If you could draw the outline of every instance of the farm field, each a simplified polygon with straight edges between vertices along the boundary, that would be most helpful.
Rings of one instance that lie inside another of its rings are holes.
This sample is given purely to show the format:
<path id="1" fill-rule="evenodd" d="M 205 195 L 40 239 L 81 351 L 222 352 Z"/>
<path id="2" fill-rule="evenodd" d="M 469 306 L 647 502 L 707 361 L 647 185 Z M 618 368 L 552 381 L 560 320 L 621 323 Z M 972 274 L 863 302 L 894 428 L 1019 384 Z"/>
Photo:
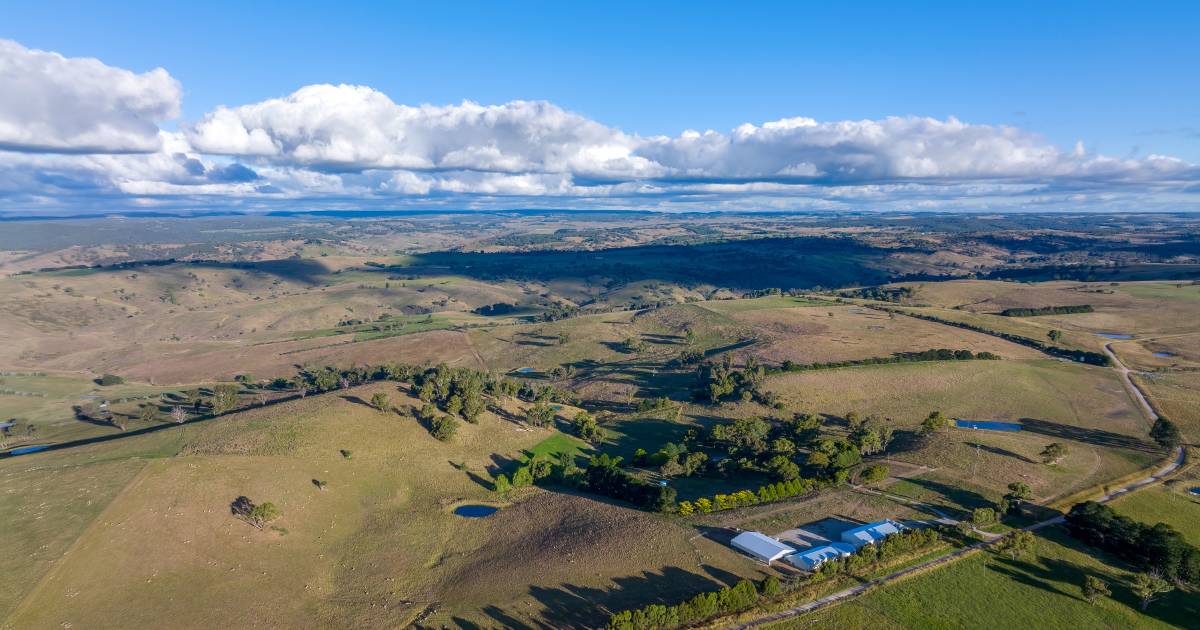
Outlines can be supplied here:
<path id="1" fill-rule="evenodd" d="M 740 301 L 700 303 L 703 307 L 729 313 L 736 320 L 752 327 L 761 341 L 752 354 L 772 364 L 788 360 L 802 364 L 851 360 L 887 356 L 916 349 L 949 348 L 991 352 L 1007 358 L 1035 358 L 1042 355 L 1034 350 L 983 334 L 907 317 L 891 317 L 886 313 L 849 305 L 787 306 L 777 307 L 762 305 L 756 308 L 739 309 L 726 306 Z M 750 302 L 773 299 L 764 298 Z"/>
<path id="2" fill-rule="evenodd" d="M 93 468 L 105 480 L 92 509 L 99 513 L 63 561 L 53 564 L 44 578 L 21 583 L 32 588 L 7 624 L 15 628 L 65 624 L 105 628 L 115 623 L 150 624 L 165 613 L 206 628 L 243 619 L 247 609 L 270 610 L 270 622 L 301 628 L 343 624 L 385 628 L 422 616 L 426 623 L 472 622 L 484 625 L 518 619 L 573 624 L 604 618 L 603 607 L 640 602 L 647 587 L 665 598 L 681 596 L 736 575 L 757 575 L 753 564 L 718 546 L 702 552 L 699 567 L 688 529 L 660 517 L 592 498 L 528 490 L 491 518 L 474 520 L 451 515 L 454 505 L 492 499 L 487 472 L 544 443 L 548 430 L 529 430 L 487 414 L 477 426 L 465 426 L 453 444 L 437 443 L 413 419 L 379 412 L 356 402 L 386 384 L 245 412 L 210 423 L 180 428 L 179 456 L 121 464 L 113 472 Z M 230 517 L 228 504 L 239 493 L 278 504 L 284 514 L 273 529 L 258 531 Z M 82 473 L 70 468 L 41 474 L 41 483 L 65 489 Z M 75 520 L 55 524 L 61 531 L 40 533 L 40 538 L 60 542 L 79 532 Z M 26 459 L 0 460 L 9 483 L 18 484 Z M 41 501 L 73 502 L 83 490 L 41 496 Z M 232 605 L 198 612 L 215 592 Z M 144 612 L 130 611 L 121 602 L 136 595 Z M 102 505 L 129 476 L 134 479 L 106 508 Z M 146 540 L 154 540 L 154 558 L 144 556 Z M 165 432 L 128 441 L 166 440 Z M 38 564 L 23 568 L 30 578 L 45 566 Z M 312 479 L 327 481 L 327 491 L 315 488 Z M 400 406 L 420 403 L 393 395 Z M 29 509 L 3 512 L 11 519 Z M 580 597 L 592 603 L 581 609 Z"/>
<path id="3" fill-rule="evenodd" d="M 1139 386 L 1143 388 L 1151 402 L 1159 412 L 1177 424 L 1186 442 L 1193 444 L 1200 440 L 1200 372 L 1172 372 L 1168 373 L 1141 374 L 1134 377 Z"/>
<path id="4" fill-rule="evenodd" d="M 1176 590 L 1161 598 L 1144 615 L 1129 587 L 1130 572 L 1107 558 L 1098 558 L 1067 537 L 1060 529 L 1038 536 L 1033 553 L 1017 560 L 988 552 L 978 553 L 942 568 L 917 575 L 808 616 L 767 626 L 776 630 L 808 628 L 1018 628 L 1187 628 L 1200 612 L 1200 598 L 1193 593 Z M 1079 591 L 1085 575 L 1093 575 L 1109 583 L 1113 596 L 1093 605 L 1084 600 Z"/>
<path id="5" fill-rule="evenodd" d="M 1149 424 L 1137 411 L 1112 370 L 1041 359 L 1029 361 L 983 361 L 903 364 L 846 368 L 780 375 L 768 379 L 767 387 L 783 396 L 789 407 L 840 417 L 850 411 L 889 418 L 897 431 L 913 433 L 923 417 L 935 410 L 953 418 L 1021 422 L 1026 429 L 1015 433 L 951 428 L 937 444 L 893 453 L 892 458 L 932 467 L 926 486 L 981 491 L 989 499 L 996 499 L 1009 482 L 1021 480 L 1029 484 L 1035 495 L 1044 498 L 1062 495 L 1138 470 L 1161 458 L 1147 440 Z M 1055 468 L 1042 465 L 1037 454 L 1052 440 L 1067 444 L 1067 456 Z"/>
<path id="6" fill-rule="evenodd" d="M 52 230 L 39 232 L 29 251 L 0 259 L 0 421 L 7 425 L 0 450 L 58 444 L 58 449 L 0 457 L 0 527 L 12 540 L 0 561 L 0 629 L 141 627 L 172 618 L 175 627 L 584 628 L 603 626 L 613 611 L 682 601 L 748 579 L 798 577 L 792 568 L 760 564 L 728 544 L 738 531 L 786 537 L 820 522 L 842 526 L 891 519 L 917 524 L 997 505 L 1013 482 L 1028 484 L 1032 502 L 1047 505 L 1140 473 L 1166 458 L 1115 369 L 1051 358 L 1035 348 L 879 307 L 964 322 L 1041 341 L 1061 330 L 1060 346 L 1099 352 L 1109 341 L 1158 410 L 1178 423 L 1187 443 L 1200 436 L 1200 336 L 1191 281 L 1127 281 L 1150 268 L 1131 265 L 1111 282 L 886 281 L 897 278 L 973 276 L 1035 255 L 941 233 L 946 248 L 927 252 L 929 224 L 910 217 L 829 230 L 816 219 L 619 219 L 551 214 L 462 223 L 436 215 L 359 223 L 247 220 L 221 237 L 199 229 L 191 244 L 162 243 L 67 252 Z M 1125 569 L 1049 531 L 1036 557 L 1014 563 L 991 555 L 974 557 L 793 623 L 853 627 L 977 627 L 981 603 L 956 608 L 956 589 L 970 588 L 1064 609 L 1048 628 L 1080 613 L 1081 627 L 1157 627 L 1176 623 L 1179 606 L 1143 617 L 1130 608 Z M 1195 541 L 1191 472 L 1113 504 L 1141 520 L 1171 522 Z M 1072 589 L 1085 569 L 1113 580 L 1116 600 L 1084 609 Z M 788 371 L 784 366 L 903 357 L 934 349 L 995 354 L 995 360 L 932 353 L 917 361 Z M 921 422 L 934 410 L 950 418 L 1021 423 L 1017 432 L 945 427 L 922 433 Z M 240 496 L 276 505 L 283 515 L 260 529 L 234 516 L 233 503 Z M 690 513 L 679 504 L 745 490 L 755 494 L 739 507 Z M 1092 304 L 1094 313 L 1005 318 L 1000 309 Z M 497 492 L 495 478 L 549 463 L 533 484 Z M 851 412 L 889 437 L 872 451 Z M 776 482 L 794 479 L 821 490 L 777 496 Z M 611 459 L 623 487 L 589 477 Z M 454 436 L 432 437 L 446 417 L 459 418 Z M 289 236 L 282 241 L 245 240 L 267 228 Z M 38 270 L 45 265 L 97 263 L 111 267 Z M 233 403 L 217 412 L 217 394 L 232 385 Z M 480 519 L 455 514 L 458 508 L 498 510 Z M 193 259 L 131 262 L 138 253 Z M 1169 599 L 1191 612 L 1193 592 Z M 1051 462 L 1043 453 L 1052 442 L 1066 448 Z M 122 384 L 98 386 L 102 374 L 120 375 Z M 467 398 L 485 410 L 470 424 Z M 114 418 L 84 410 L 103 401 Z M 377 410 L 376 393 L 388 395 L 390 411 Z M 894 231 L 892 220 L 915 225 L 913 233 Z M 1100 332 L 1129 333 L 1129 341 L 1102 338 Z M 1019 612 L 1005 622 L 1031 625 Z"/>

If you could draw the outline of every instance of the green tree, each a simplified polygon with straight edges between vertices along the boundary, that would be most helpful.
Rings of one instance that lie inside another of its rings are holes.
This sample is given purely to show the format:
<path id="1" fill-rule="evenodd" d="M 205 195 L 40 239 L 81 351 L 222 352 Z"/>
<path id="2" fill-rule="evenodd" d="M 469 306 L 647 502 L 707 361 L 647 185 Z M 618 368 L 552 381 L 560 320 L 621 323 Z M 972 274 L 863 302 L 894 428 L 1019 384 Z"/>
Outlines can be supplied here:
<path id="1" fill-rule="evenodd" d="M 1150 432 L 1151 437 L 1162 447 L 1172 449 L 1178 447 L 1181 442 L 1181 435 L 1176 425 L 1171 421 L 1164 417 L 1159 417 L 1154 423 Z"/>
<path id="2" fill-rule="evenodd" d="M 1013 560 L 1016 560 L 1033 549 L 1035 542 L 1035 537 L 1031 532 L 1024 530 L 1016 530 L 1004 538 L 999 545 L 999 549 L 1010 554 Z"/>
<path id="3" fill-rule="evenodd" d="M 1054 329 L 1047 332 L 1047 337 L 1053 342 L 1057 343 L 1061 339 L 1062 333 L 1060 330 Z"/>
<path id="4" fill-rule="evenodd" d="M 1145 611 L 1151 603 L 1161 595 L 1171 591 L 1175 588 L 1171 583 L 1152 571 L 1151 573 L 1142 573 L 1135 576 L 1132 588 L 1135 595 L 1139 598 L 1140 602 L 1141 610 Z"/>
<path id="5" fill-rule="evenodd" d="M 993 508 L 987 507 L 982 507 L 973 509 L 971 522 L 979 528 L 990 526 L 996 522 L 996 512 Z"/>
<path id="6" fill-rule="evenodd" d="M 140 408 L 138 417 L 140 421 L 147 422 L 152 422 L 158 417 L 158 408 L 152 404 L 147 404 Z"/>
<path id="7" fill-rule="evenodd" d="M 553 472 L 553 466 L 550 461 L 542 457 L 535 457 L 530 460 L 528 467 L 533 478 L 536 481 L 550 477 Z"/>
<path id="8" fill-rule="evenodd" d="M 1023 503 L 1029 499 L 1032 495 L 1031 490 L 1028 485 L 1022 482 L 1013 482 L 1008 485 L 1009 492 L 1004 495 L 1002 503 L 1005 512 L 1011 514 L 1020 513 Z"/>
<path id="9" fill-rule="evenodd" d="M 1040 454 L 1044 464 L 1050 465 L 1059 463 L 1067 452 L 1066 448 L 1060 443 L 1055 442 L 1047 445 Z"/>
<path id="10" fill-rule="evenodd" d="M 122 384 L 125 382 L 124 378 L 113 374 L 105 373 L 95 382 L 102 386 L 110 386 Z"/>
<path id="11" fill-rule="evenodd" d="M 869 484 L 883 479 L 887 477 L 889 473 L 889 469 L 886 465 L 880 464 L 874 464 L 863 469 L 859 476 L 860 482 L 864 484 Z"/>
<path id="12" fill-rule="evenodd" d="M 227 412 L 233 409 L 237 405 L 240 386 L 229 383 L 224 383 L 214 386 L 211 401 L 212 411 L 214 415 L 219 415 Z"/>
<path id="13" fill-rule="evenodd" d="M 249 514 L 248 522 L 249 522 L 260 530 L 268 524 L 282 516 L 280 511 L 272 502 L 265 502 L 254 507 Z"/>
<path id="14" fill-rule="evenodd" d="M 798 465 L 789 458 L 783 455 L 775 455 L 767 462 L 766 467 L 773 478 L 785 481 L 789 481 L 800 477 L 800 470 Z"/>
<path id="15" fill-rule="evenodd" d="M 646 345 L 644 341 L 639 338 L 629 337 L 624 340 L 621 345 L 622 350 L 627 353 L 639 354 L 646 350 Z"/>
<path id="16" fill-rule="evenodd" d="M 370 405 L 380 411 L 387 411 L 391 407 L 389 396 L 383 392 L 377 392 L 370 398 Z"/>
<path id="17" fill-rule="evenodd" d="M 926 419 L 922 421 L 919 434 L 928 436 L 942 431 L 949 428 L 951 425 L 949 418 L 945 417 L 940 411 L 933 411 L 928 415 Z"/>
<path id="18" fill-rule="evenodd" d="M 524 487 L 532 485 L 534 480 L 531 469 L 527 466 L 521 466 L 514 472 L 512 480 L 512 486 L 515 488 Z"/>
<path id="19" fill-rule="evenodd" d="M 506 495 L 510 490 L 512 486 L 507 476 L 501 473 L 496 476 L 493 482 L 493 487 L 494 491 L 502 496 Z"/>
<path id="20" fill-rule="evenodd" d="M 1082 593 L 1085 600 L 1094 605 L 1097 604 L 1101 597 L 1107 597 L 1111 596 L 1111 591 L 1105 581 L 1097 577 L 1090 575 L 1086 575 L 1082 587 Z"/>
<path id="21" fill-rule="evenodd" d="M 539 427 L 545 427 L 551 424 L 555 416 L 553 408 L 546 402 L 542 401 L 536 403 L 529 408 L 527 412 L 527 422 L 531 425 Z"/>
<path id="22" fill-rule="evenodd" d="M 458 428 L 459 423 L 454 417 L 447 415 L 442 415 L 434 418 L 430 423 L 430 431 L 431 435 L 440 441 L 446 442 L 451 440 Z"/>

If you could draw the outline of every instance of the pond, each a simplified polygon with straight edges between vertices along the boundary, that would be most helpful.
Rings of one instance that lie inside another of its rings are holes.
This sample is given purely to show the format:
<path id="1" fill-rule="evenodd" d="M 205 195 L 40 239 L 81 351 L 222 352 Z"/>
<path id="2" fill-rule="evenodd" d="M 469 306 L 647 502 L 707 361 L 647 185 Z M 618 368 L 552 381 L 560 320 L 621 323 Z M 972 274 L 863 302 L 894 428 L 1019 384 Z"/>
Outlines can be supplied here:
<path id="1" fill-rule="evenodd" d="M 513 371 L 521 374 L 526 374 L 535 372 L 535 369 L 531 367 L 522 367 Z"/>
<path id="2" fill-rule="evenodd" d="M 1153 352 L 1153 356 L 1161 358 L 1169 358 L 1175 356 L 1173 353 L 1167 352 Z"/>
<path id="3" fill-rule="evenodd" d="M 1195 495 L 1200 496 L 1200 487 L 1195 487 L 1190 490 L 1191 494 Z"/>
<path id="4" fill-rule="evenodd" d="M 461 505 L 452 511 L 456 515 L 467 518 L 481 518 L 489 516 L 497 512 L 499 508 L 492 506 L 477 504 Z"/>
<path id="5" fill-rule="evenodd" d="M 1002 431 L 1018 431 L 1022 430 L 1022 426 L 1018 423 L 1001 422 L 993 421 L 973 421 L 956 419 L 956 424 L 959 428 L 978 429 Z"/>
<path id="6" fill-rule="evenodd" d="M 8 454 L 14 456 L 37 452 L 49 448 L 50 445 L 46 444 L 47 445 L 38 445 L 19 448 L 9 451 Z"/>
<path id="7" fill-rule="evenodd" d="M 1133 335 L 1120 333 L 1095 333 L 1099 336 L 1110 339 L 1119 340 L 1130 340 L 1134 338 Z"/>

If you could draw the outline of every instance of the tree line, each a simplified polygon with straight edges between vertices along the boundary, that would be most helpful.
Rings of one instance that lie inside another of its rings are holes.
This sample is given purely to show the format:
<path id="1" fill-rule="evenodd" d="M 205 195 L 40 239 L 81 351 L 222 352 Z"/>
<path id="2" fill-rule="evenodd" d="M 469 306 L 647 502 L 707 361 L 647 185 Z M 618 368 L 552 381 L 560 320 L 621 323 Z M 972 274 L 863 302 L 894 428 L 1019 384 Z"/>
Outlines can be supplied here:
<path id="1" fill-rule="evenodd" d="M 922 313 L 903 311 L 892 308 L 882 307 L 871 307 L 891 313 L 898 313 L 921 319 L 985 334 L 993 336 L 1015 343 L 1036 349 L 1049 355 L 1089 364 L 1101 366 L 1111 366 L 1111 360 L 1106 354 L 1088 351 L 1063 348 L 1034 339 L 963 322 L 953 321 Z"/>
<path id="2" fill-rule="evenodd" d="M 1066 517 L 1067 528 L 1071 535 L 1088 544 L 1110 552 L 1144 570 L 1154 572 L 1169 580 L 1200 584 L 1200 550 L 1186 541 L 1181 533 L 1165 523 L 1159 523 L 1152 526 L 1119 514 L 1112 507 L 1091 501 L 1074 505 Z"/>
<path id="3" fill-rule="evenodd" d="M 883 564 L 926 550 L 942 541 L 941 532 L 932 528 L 907 530 L 887 537 L 876 545 L 865 545 L 849 557 L 825 562 L 820 569 L 805 579 L 782 581 L 770 575 L 757 585 L 744 579 L 734 586 L 698 594 L 677 605 L 653 604 L 636 609 L 617 612 L 611 616 L 607 626 L 608 630 L 667 630 L 701 623 L 715 618 L 740 612 L 769 602 L 802 587 L 815 585 L 841 575 L 862 576 Z"/>
<path id="4" fill-rule="evenodd" d="M 1002 358 L 993 353 L 985 351 L 975 353 L 969 350 L 955 350 L 942 348 L 911 352 L 899 352 L 887 357 L 872 357 L 863 359 L 832 362 L 817 362 L 809 364 L 798 364 L 788 360 L 784 361 L 779 367 L 767 367 L 767 373 L 772 374 L 798 372 L 871 365 L 879 365 L 912 362 L 947 361 L 992 360 L 998 360 Z"/>
<path id="5" fill-rule="evenodd" d="M 1091 313 L 1095 309 L 1090 305 L 1066 305 L 1063 306 L 1025 307 L 1021 308 L 1010 308 L 1000 311 L 1000 315 L 1008 317 L 1024 317 L 1050 315 L 1084 313 Z"/>

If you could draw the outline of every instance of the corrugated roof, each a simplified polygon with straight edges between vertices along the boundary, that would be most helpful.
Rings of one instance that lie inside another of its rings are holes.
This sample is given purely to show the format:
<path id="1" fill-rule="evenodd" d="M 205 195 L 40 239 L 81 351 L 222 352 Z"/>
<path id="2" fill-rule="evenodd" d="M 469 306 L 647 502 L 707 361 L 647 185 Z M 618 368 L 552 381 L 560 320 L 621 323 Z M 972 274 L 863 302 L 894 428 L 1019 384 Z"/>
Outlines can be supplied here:
<path id="1" fill-rule="evenodd" d="M 897 523 L 890 520 L 878 521 L 880 522 L 869 523 L 843 532 L 841 536 L 844 541 L 861 545 L 861 544 L 877 542 L 889 535 L 899 533 L 901 526 Z"/>
<path id="2" fill-rule="evenodd" d="M 795 551 L 793 548 L 777 540 L 759 532 L 743 532 L 732 539 L 731 544 L 736 547 L 754 556 L 766 561 L 772 560 Z"/>

